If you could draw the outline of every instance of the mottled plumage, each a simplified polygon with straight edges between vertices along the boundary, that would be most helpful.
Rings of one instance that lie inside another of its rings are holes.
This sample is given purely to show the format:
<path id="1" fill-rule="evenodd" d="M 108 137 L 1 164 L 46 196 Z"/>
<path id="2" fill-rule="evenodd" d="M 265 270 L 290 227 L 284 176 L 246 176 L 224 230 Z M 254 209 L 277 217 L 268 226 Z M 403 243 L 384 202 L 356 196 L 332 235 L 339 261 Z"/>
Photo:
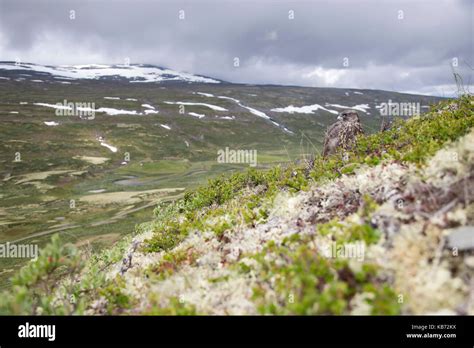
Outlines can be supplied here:
<path id="1" fill-rule="evenodd" d="M 357 112 L 353 110 L 345 110 L 337 116 L 338 121 L 329 127 L 326 132 L 323 150 L 323 157 L 325 157 L 336 152 L 338 148 L 349 149 L 352 147 L 358 134 L 363 134 L 362 127 Z"/>

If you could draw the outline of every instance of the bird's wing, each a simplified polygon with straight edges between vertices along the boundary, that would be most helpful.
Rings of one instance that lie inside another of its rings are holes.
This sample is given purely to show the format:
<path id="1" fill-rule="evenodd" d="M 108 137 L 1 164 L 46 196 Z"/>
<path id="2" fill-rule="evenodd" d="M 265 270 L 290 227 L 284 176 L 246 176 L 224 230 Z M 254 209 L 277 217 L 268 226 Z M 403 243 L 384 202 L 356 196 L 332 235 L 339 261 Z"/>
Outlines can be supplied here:
<path id="1" fill-rule="evenodd" d="M 326 132 L 325 137 L 323 148 L 323 157 L 327 155 L 327 153 L 329 150 L 329 141 L 335 136 L 337 136 L 337 134 L 339 131 L 340 122 L 338 121 L 327 128 Z"/>
<path id="2" fill-rule="evenodd" d="M 357 124 L 356 130 L 357 134 L 361 134 L 363 135 L 365 134 L 363 128 L 362 129 L 362 124 L 363 123 L 359 122 Z"/>

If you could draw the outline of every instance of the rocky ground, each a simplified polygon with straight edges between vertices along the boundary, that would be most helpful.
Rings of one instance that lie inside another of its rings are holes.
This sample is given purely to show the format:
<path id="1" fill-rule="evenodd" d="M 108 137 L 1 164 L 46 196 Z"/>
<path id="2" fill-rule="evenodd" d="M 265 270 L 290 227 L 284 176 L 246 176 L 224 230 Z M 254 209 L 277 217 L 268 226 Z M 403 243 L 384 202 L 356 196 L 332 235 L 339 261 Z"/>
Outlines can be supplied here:
<path id="1" fill-rule="evenodd" d="M 192 305 L 198 313 L 213 314 L 256 314 L 259 310 L 252 290 L 263 282 L 259 276 L 262 266 L 252 257 L 264 250 L 270 240 L 277 245 L 294 235 L 309 241 L 309 249 L 316 254 L 323 254 L 334 241 L 334 236 L 340 232 L 335 226 L 324 236 L 318 234 L 318 224 L 337 219 L 342 226 L 368 223 L 377 228 L 382 234 L 377 243 L 365 245 L 362 260 L 355 258 L 349 260 L 349 267 L 355 274 L 364 264 L 373 263 L 381 267 L 381 278 L 392 285 L 396 295 L 393 301 L 401 301 L 403 313 L 423 314 L 430 313 L 474 314 L 474 280 L 472 276 L 474 268 L 474 244 L 471 236 L 463 237 L 466 232 L 473 234 L 474 210 L 473 200 L 474 182 L 474 131 L 437 153 L 423 168 L 392 161 L 373 167 L 361 167 L 355 173 L 296 194 L 281 193 L 275 198 L 268 221 L 249 229 L 242 226 L 236 226 L 217 238 L 212 230 L 191 234 L 172 251 L 177 254 L 182 252 L 185 258 L 176 271 L 163 279 L 151 280 L 145 273 L 149 266 L 167 269 L 166 252 L 155 253 L 131 252 L 131 267 L 124 271 L 120 263 L 107 274 L 110 280 L 122 274 L 124 292 L 139 304 L 131 309 L 131 313 L 142 313 L 157 303 L 164 307 L 169 306 L 170 299 L 178 298 L 180 302 Z M 371 292 L 360 292 L 352 298 L 348 307 L 351 314 L 371 314 L 371 306 L 364 299 L 371 298 Z M 265 301 L 278 298 L 272 286 L 274 278 L 265 283 Z M 376 202 L 376 207 L 367 215 L 362 214 L 367 195 Z M 264 259 L 284 264 L 287 260 L 279 260 L 279 254 L 266 251 Z M 244 273 L 232 266 L 240 263 L 245 264 L 251 270 Z M 134 238 L 139 243 L 150 236 L 150 231 Z M 228 202 L 229 206 L 239 202 Z"/>

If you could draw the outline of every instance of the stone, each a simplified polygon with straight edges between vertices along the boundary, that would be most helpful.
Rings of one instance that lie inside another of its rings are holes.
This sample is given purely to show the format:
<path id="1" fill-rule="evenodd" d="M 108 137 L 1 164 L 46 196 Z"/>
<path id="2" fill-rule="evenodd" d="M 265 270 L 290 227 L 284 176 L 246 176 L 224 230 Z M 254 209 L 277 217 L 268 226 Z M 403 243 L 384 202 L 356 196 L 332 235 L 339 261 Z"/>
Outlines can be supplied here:
<path id="1" fill-rule="evenodd" d="M 459 250 L 470 250 L 474 249 L 474 226 L 463 226 L 457 228 L 451 229 L 451 233 L 448 236 L 448 243 L 451 248 L 456 248 Z"/>

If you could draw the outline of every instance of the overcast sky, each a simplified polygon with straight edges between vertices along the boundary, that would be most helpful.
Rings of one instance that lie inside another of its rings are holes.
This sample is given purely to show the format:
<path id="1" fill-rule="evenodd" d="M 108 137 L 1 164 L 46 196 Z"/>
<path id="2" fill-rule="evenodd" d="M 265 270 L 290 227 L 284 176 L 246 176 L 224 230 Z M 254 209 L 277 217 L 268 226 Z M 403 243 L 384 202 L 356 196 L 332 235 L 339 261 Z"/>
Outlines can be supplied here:
<path id="1" fill-rule="evenodd" d="M 456 69 L 473 92 L 473 24 L 474 12 L 472 0 L 411 0 L 407 1 L 375 0 L 296 0 L 204 0 L 183 1 L 177 0 L 79 0 L 0 0 L 0 60 L 15 60 L 52 65 L 101 63 L 106 64 L 122 64 L 127 58 L 132 63 L 147 63 L 210 76 L 233 82 L 268 84 L 286 84 L 306 86 L 380 89 L 451 96 L 454 90 L 451 64 L 458 62 Z M 235 58 L 239 59 L 240 66 L 234 66 Z"/>

